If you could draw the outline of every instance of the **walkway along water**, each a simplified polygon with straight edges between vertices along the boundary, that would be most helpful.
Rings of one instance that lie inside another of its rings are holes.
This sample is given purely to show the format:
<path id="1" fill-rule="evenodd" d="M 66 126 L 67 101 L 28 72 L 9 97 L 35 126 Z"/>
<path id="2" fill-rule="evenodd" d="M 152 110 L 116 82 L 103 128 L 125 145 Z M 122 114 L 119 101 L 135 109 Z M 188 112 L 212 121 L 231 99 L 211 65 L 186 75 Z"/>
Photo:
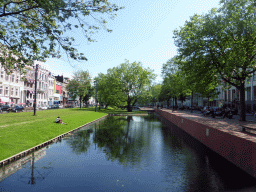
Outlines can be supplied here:
<path id="1" fill-rule="evenodd" d="M 240 168 L 255 178 L 256 178 L 256 135 L 252 135 L 241 131 L 241 127 L 238 120 L 233 119 L 229 120 L 215 119 L 208 117 L 204 117 L 199 114 L 181 111 L 172 112 L 172 110 L 164 109 L 156 109 L 157 114 L 174 124 L 196 139 L 209 148 L 220 155 Z"/>

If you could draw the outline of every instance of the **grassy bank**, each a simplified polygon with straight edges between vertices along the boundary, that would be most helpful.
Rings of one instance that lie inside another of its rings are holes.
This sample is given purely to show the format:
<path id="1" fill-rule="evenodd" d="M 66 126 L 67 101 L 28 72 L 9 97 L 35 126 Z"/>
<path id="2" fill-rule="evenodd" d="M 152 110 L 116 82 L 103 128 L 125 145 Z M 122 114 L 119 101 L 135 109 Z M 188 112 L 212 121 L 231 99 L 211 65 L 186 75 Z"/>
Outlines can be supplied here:
<path id="1" fill-rule="evenodd" d="M 100 111 L 98 106 L 97 111 L 97 112 L 101 113 L 114 114 L 147 114 L 147 112 L 145 111 L 139 111 L 127 112 L 127 111 L 125 108 L 124 110 L 117 108 L 119 109 L 111 108 L 113 107 L 109 107 L 106 109 L 102 109 L 101 107 Z M 91 111 L 95 111 L 95 107 L 92 107 L 88 108 L 83 108 L 83 110 Z"/>
<path id="2" fill-rule="evenodd" d="M 37 111 L 36 116 L 33 116 L 33 112 L 15 113 L 0 114 L 0 161 L 7 158 L 20 152 L 28 149 L 51 139 L 61 134 L 65 133 L 78 127 L 101 117 L 107 114 L 103 112 L 97 113 L 90 109 L 78 109 L 61 109 L 55 110 Z M 58 115 L 67 125 L 63 125 L 54 123 Z"/>

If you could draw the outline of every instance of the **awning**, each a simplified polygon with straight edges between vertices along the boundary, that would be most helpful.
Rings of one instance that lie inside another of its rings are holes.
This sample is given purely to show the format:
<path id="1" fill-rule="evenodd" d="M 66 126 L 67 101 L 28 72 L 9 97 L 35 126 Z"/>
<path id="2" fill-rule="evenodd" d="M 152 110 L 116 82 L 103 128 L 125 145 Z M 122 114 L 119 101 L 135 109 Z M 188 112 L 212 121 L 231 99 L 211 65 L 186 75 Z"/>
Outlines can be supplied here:
<path id="1" fill-rule="evenodd" d="M 28 93 L 32 93 L 33 95 L 34 91 L 32 90 L 27 90 Z"/>
<path id="2" fill-rule="evenodd" d="M 5 97 L 0 97 L 1 101 L 4 102 L 9 102 L 9 98 Z"/>

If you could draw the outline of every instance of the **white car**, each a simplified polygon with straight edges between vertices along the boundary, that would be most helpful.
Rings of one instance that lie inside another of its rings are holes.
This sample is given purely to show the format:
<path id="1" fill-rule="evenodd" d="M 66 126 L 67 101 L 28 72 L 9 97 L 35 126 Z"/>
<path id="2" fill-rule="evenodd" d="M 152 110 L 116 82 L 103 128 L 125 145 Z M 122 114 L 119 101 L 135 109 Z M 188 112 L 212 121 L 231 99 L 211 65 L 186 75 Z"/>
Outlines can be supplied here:
<path id="1" fill-rule="evenodd" d="M 44 110 L 45 110 L 49 107 L 45 106 L 40 106 L 39 109 Z"/>

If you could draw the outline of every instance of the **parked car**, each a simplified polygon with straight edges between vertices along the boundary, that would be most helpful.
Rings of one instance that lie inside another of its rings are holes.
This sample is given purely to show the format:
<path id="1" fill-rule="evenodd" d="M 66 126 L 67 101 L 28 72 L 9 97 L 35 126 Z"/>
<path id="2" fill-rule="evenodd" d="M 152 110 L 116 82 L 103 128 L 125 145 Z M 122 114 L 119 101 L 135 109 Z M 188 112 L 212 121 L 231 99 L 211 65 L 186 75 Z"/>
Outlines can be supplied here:
<path id="1" fill-rule="evenodd" d="M 57 105 L 51 105 L 47 108 L 50 109 L 58 109 L 60 107 Z"/>
<path id="2" fill-rule="evenodd" d="M 6 111 L 10 111 L 11 107 L 8 105 L 2 105 L 0 108 L 0 112 Z"/>
<path id="3" fill-rule="evenodd" d="M 58 104 L 59 108 L 63 108 L 63 105 L 59 105 Z"/>
<path id="4" fill-rule="evenodd" d="M 39 109 L 44 110 L 46 110 L 48 108 L 45 104 L 45 106 L 40 106 Z"/>
<path id="5" fill-rule="evenodd" d="M 50 105 L 46 108 L 49 109 L 53 109 L 53 106 L 52 108 L 53 105 Z"/>
<path id="6" fill-rule="evenodd" d="M 12 113 L 13 112 L 14 112 L 18 113 L 16 112 L 20 111 L 24 112 L 24 107 L 22 106 L 15 106 L 11 108 Z"/>

